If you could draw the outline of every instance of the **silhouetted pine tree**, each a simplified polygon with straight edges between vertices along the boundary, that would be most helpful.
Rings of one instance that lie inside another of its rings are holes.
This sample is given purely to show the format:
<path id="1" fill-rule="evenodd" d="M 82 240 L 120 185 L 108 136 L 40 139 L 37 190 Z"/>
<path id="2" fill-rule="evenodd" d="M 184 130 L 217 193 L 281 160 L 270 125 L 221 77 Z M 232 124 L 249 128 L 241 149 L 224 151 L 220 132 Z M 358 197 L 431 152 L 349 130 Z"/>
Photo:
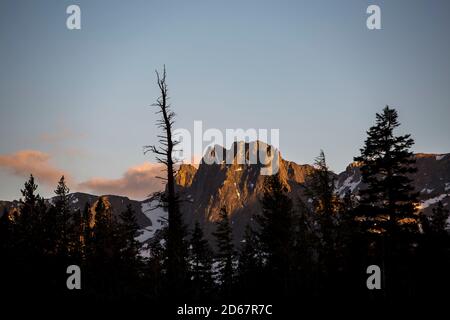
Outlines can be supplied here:
<path id="1" fill-rule="evenodd" d="M 120 242 L 123 247 L 121 251 L 121 258 L 125 261 L 130 264 L 135 264 L 137 263 L 136 259 L 139 257 L 139 253 L 141 248 L 141 243 L 135 238 L 138 236 L 138 232 L 140 228 L 137 222 L 136 216 L 135 212 L 130 204 L 129 204 L 124 212 L 121 213 L 119 217 L 120 218 L 118 227 L 119 231 L 119 236 Z"/>
<path id="2" fill-rule="evenodd" d="M 237 271 L 237 279 L 239 294 L 245 297 L 249 295 L 247 294 L 258 295 L 260 291 L 259 289 L 261 285 L 260 280 L 262 263 L 261 260 L 259 245 L 256 232 L 252 229 L 250 225 L 247 225 L 245 230 L 241 248 L 240 247 Z"/>
<path id="3" fill-rule="evenodd" d="M 346 285 L 352 291 L 350 280 L 352 278 L 354 279 L 355 272 L 351 270 L 354 248 L 354 241 L 357 241 L 354 234 L 358 231 L 357 223 L 354 218 L 354 210 L 357 205 L 357 200 L 354 194 L 349 189 L 344 195 L 341 202 L 340 209 L 337 214 L 336 221 L 337 235 L 335 247 L 337 248 L 336 257 L 338 260 L 338 267 L 339 271 L 343 277 L 339 278 L 342 282 L 337 287 L 342 287 Z"/>
<path id="4" fill-rule="evenodd" d="M 165 248 L 167 228 L 166 227 L 157 231 L 153 237 L 149 239 L 147 249 L 149 253 L 149 257 L 145 266 L 144 279 L 146 288 L 146 292 L 152 300 L 156 301 L 165 300 L 167 293 L 167 266 L 166 262 L 167 258 L 167 249 Z"/>
<path id="5" fill-rule="evenodd" d="M 287 190 L 280 180 L 279 175 L 273 175 L 271 176 L 266 176 L 264 182 L 264 191 L 262 199 L 262 213 L 256 218 L 260 228 L 258 238 L 262 248 L 262 258 L 264 262 L 267 273 L 267 277 L 268 289 L 271 294 L 289 295 L 293 282 L 294 275 L 296 267 L 294 261 L 295 261 L 296 233 L 296 224 L 297 220 L 294 213 L 292 200 L 286 194 Z"/>
<path id="6" fill-rule="evenodd" d="M 120 294 L 129 299 L 137 296 L 140 282 L 140 274 L 142 271 L 142 259 L 140 255 L 141 243 L 136 238 L 138 235 L 139 227 L 134 210 L 131 205 L 128 205 L 125 211 L 120 214 L 118 223 L 116 225 L 117 231 L 116 229 L 115 249 L 119 251 L 114 255 L 118 257 L 117 268 L 119 272 L 120 283 L 117 284 L 121 290 Z"/>
<path id="7" fill-rule="evenodd" d="M 59 181 L 55 192 L 56 196 L 52 200 L 47 210 L 42 211 L 41 216 L 41 221 L 39 230 L 40 236 L 43 240 L 41 249 L 40 250 L 45 260 L 41 262 L 42 267 L 45 263 L 44 273 L 40 275 L 43 279 L 47 279 L 47 288 L 51 289 L 56 296 L 62 293 L 67 293 L 67 289 L 65 285 L 65 281 L 67 276 L 65 272 L 67 267 L 74 263 L 73 256 L 73 236 L 74 238 L 72 213 L 70 207 L 68 194 L 69 190 L 65 183 L 64 176 Z"/>
<path id="8" fill-rule="evenodd" d="M 29 257 L 38 256 L 42 256 L 42 248 L 45 247 L 45 238 L 43 230 L 45 229 L 42 223 L 47 209 L 44 199 L 40 195 L 36 193 L 38 187 L 32 174 L 29 179 L 29 180 L 25 182 L 24 187 L 21 191 L 22 195 L 22 200 L 21 198 L 19 208 L 20 213 L 17 219 L 17 245 L 22 254 Z"/>
<path id="9" fill-rule="evenodd" d="M 434 233 L 435 234 L 447 234 L 448 223 L 449 215 L 449 210 L 445 208 L 441 201 L 439 201 L 437 205 L 432 209 L 432 213 L 433 213 L 429 218 L 429 224 L 430 232 Z"/>
<path id="10" fill-rule="evenodd" d="M 90 223 L 92 219 L 91 208 L 90 202 L 86 202 L 80 217 L 79 232 L 79 238 L 77 251 L 83 262 L 85 263 L 88 257 L 92 256 L 92 240 L 93 236 L 92 233 L 92 229 Z"/>
<path id="11" fill-rule="evenodd" d="M 321 238 L 318 229 L 316 216 L 311 205 L 304 202 L 302 198 L 297 198 L 294 210 L 294 230 L 295 248 L 293 256 L 294 262 L 295 282 L 292 283 L 297 286 L 297 294 L 315 295 L 319 289 L 318 279 L 322 271 L 317 264 L 318 257 L 321 247 Z"/>
<path id="12" fill-rule="evenodd" d="M 5 208 L 1 217 L 0 218 L 0 256 L 4 257 L 10 253 L 14 244 L 13 237 L 14 239 L 14 218 L 12 212 Z M 1 259 L 5 262 L 6 260 Z"/>
<path id="13" fill-rule="evenodd" d="M 112 242 L 113 232 L 113 222 L 111 210 L 108 206 L 104 197 L 99 197 L 94 210 L 95 214 L 94 221 L 95 221 L 92 232 L 93 236 L 94 253 L 97 259 L 106 260 L 112 257 L 113 252 L 112 248 L 113 240 Z"/>
<path id="14" fill-rule="evenodd" d="M 330 228 L 332 225 L 333 216 L 339 211 L 340 203 L 335 191 L 335 175 L 328 167 L 324 153 L 321 149 L 319 156 L 315 160 L 314 169 L 307 178 L 306 183 L 307 190 L 306 191 L 307 195 L 310 196 L 316 213 L 321 216 L 321 220 L 325 220 L 321 225 L 326 225 Z"/>
<path id="15" fill-rule="evenodd" d="M 227 298 L 231 295 L 234 279 L 234 268 L 233 263 L 235 255 L 234 246 L 232 240 L 232 230 L 226 208 L 222 207 L 220 211 L 216 231 L 212 233 L 216 240 L 217 246 L 217 251 L 215 260 L 217 273 L 217 279 L 220 283 L 220 290 L 223 297 Z"/>
<path id="16" fill-rule="evenodd" d="M 18 276 L 21 276 L 17 269 L 16 263 L 18 251 L 15 245 L 16 238 L 15 229 L 16 228 L 15 219 L 13 212 L 5 208 L 3 214 L 0 218 L 0 281 L 2 289 L 1 289 L 5 294 L 11 294 L 17 284 L 14 279 Z"/>
<path id="17" fill-rule="evenodd" d="M 419 294 L 423 294 L 423 298 L 430 299 L 437 301 L 442 298 L 442 294 L 450 285 L 450 276 L 447 274 L 450 267 L 450 235 L 446 229 L 448 225 L 449 211 L 443 205 L 440 201 L 432 210 L 432 215 L 422 215 L 420 220 L 422 228 L 421 240 L 419 248 L 420 252 L 419 261 L 416 271 L 416 281 L 411 285 L 415 285 L 417 281 L 419 287 L 415 293 Z"/>
<path id="18" fill-rule="evenodd" d="M 360 202 L 359 211 L 365 219 L 363 223 L 366 230 L 375 233 L 385 233 L 392 234 L 402 230 L 409 229 L 417 232 L 417 218 L 415 205 L 417 201 L 417 195 L 414 191 L 411 178 L 407 175 L 417 171 L 414 165 L 415 161 L 413 154 L 410 150 L 414 142 L 409 135 L 395 136 L 394 130 L 399 126 L 397 111 L 386 106 L 381 113 L 376 113 L 376 124 L 367 131 L 368 136 L 365 142 L 365 146 L 361 149 L 361 155 L 353 159 L 362 164 L 360 168 L 362 181 L 368 186 L 360 191 Z M 401 223 L 406 219 L 412 223 Z"/>
<path id="19" fill-rule="evenodd" d="M 321 250 L 326 260 L 332 259 L 336 254 L 334 253 L 337 235 L 336 230 L 336 223 L 337 217 L 342 209 L 342 203 L 335 191 L 335 177 L 333 172 L 329 170 L 324 153 L 322 150 L 315 161 L 315 170 L 307 177 L 305 185 L 306 187 L 306 194 L 312 201 L 313 208 L 320 230 L 322 246 Z M 324 261 L 327 265 L 332 261 Z M 334 268 L 334 266 L 329 267 Z"/>
<path id="20" fill-rule="evenodd" d="M 17 277 L 16 278 L 17 282 L 16 286 L 17 290 L 22 291 L 24 295 L 31 295 L 38 294 L 43 297 L 50 293 L 54 287 L 50 273 L 54 270 L 49 263 L 49 253 L 45 248 L 47 244 L 47 238 L 46 231 L 48 228 L 44 223 L 47 212 L 47 207 L 43 198 L 36 192 L 38 187 L 32 174 L 30 178 L 26 181 L 22 190 L 22 197 L 19 203 L 19 213 L 16 220 L 15 231 L 15 250 L 17 250 L 15 265 Z M 36 274 L 41 275 L 36 278 Z M 35 267 L 30 268 L 31 265 Z"/>
<path id="21" fill-rule="evenodd" d="M 313 215 L 317 228 L 318 238 L 317 245 L 318 260 L 321 273 L 321 284 L 316 285 L 326 294 L 334 295 L 333 289 L 338 287 L 337 282 L 340 278 L 340 273 L 343 267 L 347 246 L 349 242 L 347 220 L 351 218 L 349 212 L 345 212 L 343 202 L 339 197 L 335 189 L 335 184 L 336 180 L 335 175 L 328 167 L 324 153 L 322 150 L 319 156 L 315 159 L 314 169 L 306 179 L 305 188 L 305 194 L 311 201 L 313 211 Z"/>
<path id="22" fill-rule="evenodd" d="M 88 251 L 90 254 L 87 261 L 89 276 L 89 280 L 87 286 L 90 293 L 102 299 L 111 299 L 117 296 L 117 276 L 118 270 L 117 265 L 117 252 L 115 244 L 115 230 L 116 226 L 112 216 L 111 209 L 105 197 L 99 197 L 94 209 L 95 214 L 94 219 L 94 223 L 91 234 L 90 245 Z"/>
<path id="23" fill-rule="evenodd" d="M 42 253 L 48 256 L 56 257 L 60 255 L 60 252 L 64 250 L 61 245 L 61 233 L 59 222 L 58 212 L 55 206 L 50 204 L 49 209 L 42 213 L 41 220 L 41 230 L 40 230 L 43 241 L 41 249 Z"/>
<path id="24" fill-rule="evenodd" d="M 84 226 L 83 215 L 81 208 L 77 208 L 71 212 L 70 226 L 69 233 L 69 251 L 70 261 L 77 265 L 81 265 L 83 261 L 84 257 L 84 245 L 83 230 Z"/>
<path id="25" fill-rule="evenodd" d="M 211 292 L 214 287 L 212 269 L 212 251 L 207 241 L 204 237 L 203 232 L 198 221 L 196 223 L 192 235 L 190 243 L 190 258 L 189 256 L 191 280 L 193 291 L 193 299 L 206 299 L 210 298 Z"/>
<path id="26" fill-rule="evenodd" d="M 54 198 L 53 204 L 55 211 L 56 217 L 56 225 L 52 227 L 57 231 L 59 240 L 57 246 L 58 253 L 63 256 L 67 258 L 72 250 L 74 233 L 73 232 L 74 223 L 69 201 L 69 193 L 70 191 L 65 182 L 64 176 L 62 176 L 59 181 L 57 187 L 54 191 L 56 196 Z"/>
<path id="27" fill-rule="evenodd" d="M 381 113 L 376 113 L 376 124 L 367 131 L 368 136 L 359 156 L 353 159 L 361 163 L 360 169 L 362 178 L 362 182 L 366 184 L 366 188 L 361 190 L 359 204 L 355 211 L 357 220 L 365 238 L 368 257 L 361 268 L 365 268 L 371 264 L 378 264 L 383 271 L 383 293 L 389 296 L 404 294 L 410 277 L 408 265 L 413 264 L 411 253 L 418 231 L 418 216 L 416 212 L 417 195 L 414 191 L 411 178 L 407 175 L 417 172 L 414 166 L 415 160 L 410 149 L 414 142 L 409 135 L 396 136 L 394 130 L 399 127 L 397 111 L 386 106 Z"/>

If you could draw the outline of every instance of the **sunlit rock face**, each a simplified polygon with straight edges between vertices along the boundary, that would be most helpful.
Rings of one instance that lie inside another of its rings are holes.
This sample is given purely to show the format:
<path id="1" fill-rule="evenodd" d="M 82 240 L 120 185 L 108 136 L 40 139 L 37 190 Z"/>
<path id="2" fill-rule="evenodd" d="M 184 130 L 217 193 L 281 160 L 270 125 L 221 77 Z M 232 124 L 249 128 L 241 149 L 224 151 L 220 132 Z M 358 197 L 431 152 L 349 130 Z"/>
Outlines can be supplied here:
<path id="1" fill-rule="evenodd" d="M 199 221 L 204 227 L 208 235 L 215 229 L 214 223 L 219 217 L 219 213 L 222 207 L 226 208 L 232 223 L 235 239 L 240 239 L 247 224 L 253 223 L 255 214 L 260 212 L 260 202 L 263 192 L 264 175 L 261 175 L 261 169 L 274 166 L 264 156 L 268 150 L 274 152 L 274 148 L 262 142 L 255 141 L 250 143 L 236 142 L 228 149 L 218 146 L 210 147 L 206 152 L 199 166 L 191 180 L 184 177 L 189 176 L 195 170 L 188 167 L 181 168 L 177 178 L 178 188 L 182 202 L 182 209 L 187 224 L 192 226 L 195 221 Z M 277 153 L 276 165 L 282 182 L 293 198 L 302 194 L 302 185 L 307 175 L 314 169 L 309 165 L 300 165 L 285 160 Z"/>

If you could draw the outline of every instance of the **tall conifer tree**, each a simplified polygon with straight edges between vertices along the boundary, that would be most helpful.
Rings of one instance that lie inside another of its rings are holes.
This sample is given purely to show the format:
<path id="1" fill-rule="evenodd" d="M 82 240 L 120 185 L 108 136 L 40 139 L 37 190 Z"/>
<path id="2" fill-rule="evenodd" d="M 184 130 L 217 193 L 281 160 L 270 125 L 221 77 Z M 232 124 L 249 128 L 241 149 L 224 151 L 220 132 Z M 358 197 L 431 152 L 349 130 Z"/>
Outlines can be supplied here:
<path id="1" fill-rule="evenodd" d="M 245 230 L 241 248 L 239 252 L 239 257 L 237 271 L 237 280 L 239 285 L 239 289 L 243 290 L 242 294 L 247 294 L 253 290 L 257 291 L 256 290 L 258 287 L 258 279 L 261 274 L 261 266 L 262 266 L 259 247 L 257 236 L 256 232 L 252 229 L 250 225 L 247 225 Z"/>
<path id="2" fill-rule="evenodd" d="M 204 237 L 203 231 L 200 226 L 198 220 L 195 224 L 190 243 L 190 264 L 192 284 L 195 298 L 206 297 L 210 294 L 213 288 L 212 265 L 212 251 L 207 241 Z"/>
<path id="3" fill-rule="evenodd" d="M 362 180 L 366 187 L 360 191 L 360 197 L 359 204 L 354 211 L 365 243 L 367 255 L 360 268 L 365 268 L 371 264 L 378 264 L 383 271 L 383 291 L 386 296 L 392 297 L 403 294 L 407 288 L 406 284 L 411 276 L 411 268 L 409 268 L 415 252 L 414 245 L 417 241 L 419 229 L 419 217 L 416 213 L 417 195 L 414 191 L 413 182 L 409 175 L 416 172 L 414 155 L 410 150 L 414 142 L 410 135 L 396 135 L 395 131 L 400 125 L 397 111 L 386 106 L 381 113 L 376 113 L 376 123 L 367 132 L 367 138 L 359 156 L 354 158 L 360 165 Z"/>
<path id="4" fill-rule="evenodd" d="M 215 237 L 217 245 L 217 251 L 216 258 L 218 277 L 222 293 L 226 298 L 231 294 L 234 278 L 234 268 L 233 263 L 235 255 L 234 246 L 232 240 L 232 230 L 226 208 L 222 207 L 219 214 L 219 219 L 217 223 L 217 229 L 213 234 Z"/>
<path id="5" fill-rule="evenodd" d="M 58 246 L 58 250 L 60 254 L 67 257 L 71 251 L 70 247 L 74 245 L 72 240 L 74 235 L 73 230 L 74 223 L 70 206 L 69 199 L 69 195 L 70 189 L 67 187 L 64 176 L 62 176 L 59 181 L 57 187 L 55 191 L 54 205 L 56 217 L 56 226 L 54 226 L 57 232 L 59 237 Z"/>
<path id="6" fill-rule="evenodd" d="M 396 136 L 394 130 L 400 126 L 397 111 L 386 106 L 381 113 L 376 113 L 376 124 L 367 131 L 367 138 L 359 156 L 353 159 L 361 163 L 360 169 L 362 177 L 362 182 L 368 186 L 360 191 L 360 205 L 358 213 L 362 213 L 364 218 L 363 222 L 365 229 L 375 233 L 387 232 L 391 234 L 407 229 L 417 231 L 417 218 L 416 211 L 417 195 L 414 191 L 411 179 L 408 175 L 416 172 L 414 155 L 410 150 L 414 142 L 409 134 Z"/>
<path id="7" fill-rule="evenodd" d="M 276 175 L 266 176 L 264 182 L 264 191 L 262 199 L 262 214 L 256 217 L 259 224 L 259 233 L 258 238 L 262 247 L 262 257 L 265 262 L 265 267 L 268 274 L 268 280 L 273 290 L 285 295 L 289 293 L 292 283 L 292 279 L 295 266 L 295 260 L 296 218 L 293 209 L 293 202 L 287 195 L 287 189 L 282 183 L 278 174 Z"/>

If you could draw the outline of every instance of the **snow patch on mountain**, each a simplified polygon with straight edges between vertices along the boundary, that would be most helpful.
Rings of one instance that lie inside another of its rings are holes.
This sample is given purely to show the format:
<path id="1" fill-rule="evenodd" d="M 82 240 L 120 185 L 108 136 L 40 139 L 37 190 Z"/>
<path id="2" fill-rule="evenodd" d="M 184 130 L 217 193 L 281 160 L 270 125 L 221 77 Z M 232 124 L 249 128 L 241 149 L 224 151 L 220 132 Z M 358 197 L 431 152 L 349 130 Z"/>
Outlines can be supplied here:
<path id="1" fill-rule="evenodd" d="M 421 191 L 421 193 L 425 193 L 429 194 L 433 192 L 434 190 L 435 189 L 423 188 Z"/>
<path id="2" fill-rule="evenodd" d="M 337 193 L 341 195 L 341 193 L 342 195 L 345 191 L 350 190 L 350 192 L 353 192 L 356 187 L 361 183 L 361 179 L 360 179 L 356 181 L 352 181 L 354 178 L 353 174 L 352 176 L 347 177 L 347 178 L 343 183 L 337 190 Z"/>
<path id="3" fill-rule="evenodd" d="M 431 205 L 435 204 L 444 199 L 448 196 L 450 195 L 448 194 L 442 194 L 433 198 L 431 198 L 421 202 L 419 208 L 422 209 L 429 207 Z"/>
<path id="4" fill-rule="evenodd" d="M 141 234 L 135 239 L 143 243 L 152 238 L 157 231 L 163 228 L 166 223 L 168 215 L 167 212 L 163 208 L 157 207 L 155 201 L 148 201 L 141 204 L 141 210 L 144 215 L 151 221 L 152 225 L 145 228 L 141 229 Z"/>
<path id="5" fill-rule="evenodd" d="M 152 228 L 150 227 L 145 228 L 140 230 L 142 232 L 139 236 L 135 238 L 136 240 L 142 243 L 146 241 L 152 237 L 154 232 L 152 230 L 148 230 Z"/>

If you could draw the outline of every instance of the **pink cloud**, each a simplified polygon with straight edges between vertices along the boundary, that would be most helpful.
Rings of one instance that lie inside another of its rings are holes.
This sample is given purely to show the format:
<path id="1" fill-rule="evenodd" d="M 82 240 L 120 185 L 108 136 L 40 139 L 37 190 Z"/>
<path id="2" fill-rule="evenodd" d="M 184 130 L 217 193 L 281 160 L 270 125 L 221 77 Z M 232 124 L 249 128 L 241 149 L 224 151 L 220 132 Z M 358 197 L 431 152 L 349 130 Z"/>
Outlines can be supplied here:
<path id="1" fill-rule="evenodd" d="M 122 176 L 116 179 L 102 178 L 92 178 L 84 182 L 78 183 L 74 180 L 70 174 L 65 171 L 58 168 L 52 164 L 50 155 L 41 151 L 33 150 L 22 150 L 15 153 L 0 155 L 0 169 L 4 168 L 14 175 L 25 178 L 32 174 L 36 177 L 38 183 L 50 188 L 52 191 L 63 174 L 69 187 L 73 191 L 80 191 L 91 192 L 99 195 L 110 194 L 127 196 L 134 199 L 144 199 L 153 192 L 162 190 L 165 184 L 164 180 L 157 178 L 157 176 L 164 176 L 163 165 L 151 163 L 146 163 L 128 168 Z"/>
<path id="2" fill-rule="evenodd" d="M 35 150 L 23 150 L 12 154 L 0 155 L 0 168 L 2 167 L 7 169 L 15 175 L 22 177 L 28 177 L 31 173 L 36 177 L 39 183 L 42 183 L 48 186 L 55 186 L 63 174 L 68 182 L 71 180 L 70 174 L 56 167 L 51 163 L 49 154 Z"/>
<path id="3" fill-rule="evenodd" d="M 165 182 L 157 177 L 163 175 L 162 166 L 163 165 L 151 163 L 143 163 L 143 164 L 131 167 L 124 173 L 122 177 L 117 179 L 97 178 L 93 178 L 81 183 L 78 185 L 79 189 L 99 194 L 106 194 L 123 195 L 135 199 L 143 199 L 153 192 L 163 190 Z"/>

